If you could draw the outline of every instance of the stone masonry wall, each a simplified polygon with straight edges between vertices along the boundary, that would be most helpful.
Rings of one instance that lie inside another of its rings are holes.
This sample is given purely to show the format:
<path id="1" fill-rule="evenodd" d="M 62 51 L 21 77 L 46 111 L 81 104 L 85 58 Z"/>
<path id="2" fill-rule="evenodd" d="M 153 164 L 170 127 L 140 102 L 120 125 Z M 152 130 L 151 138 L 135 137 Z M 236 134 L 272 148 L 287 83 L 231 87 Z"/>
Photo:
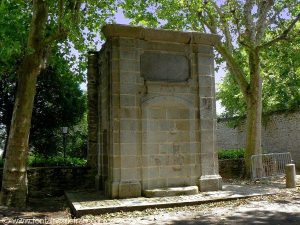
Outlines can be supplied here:
<path id="1" fill-rule="evenodd" d="M 215 150 L 215 127 L 216 129 L 213 45 L 220 37 L 203 34 L 165 31 L 118 25 L 108 25 L 103 28 L 103 32 L 107 39 L 98 56 L 98 122 L 97 126 L 98 138 L 98 172 L 96 178 L 96 183 L 99 189 L 104 189 L 106 195 L 115 198 L 121 198 L 141 196 L 142 192 L 148 189 L 167 187 L 198 185 L 201 191 L 221 189 L 221 178 L 218 174 L 218 167 L 217 154 Z"/>
<path id="2" fill-rule="evenodd" d="M 278 152 L 290 152 L 298 170 L 300 169 L 300 110 L 295 112 L 283 113 L 275 113 L 267 118 L 266 124 L 262 128 L 262 147 L 264 151 L 269 153 Z M 229 128 L 226 121 L 220 121 L 217 125 L 217 143 L 218 149 L 243 148 L 245 145 L 245 123 L 243 123 L 237 128 Z"/>
<path id="3" fill-rule="evenodd" d="M 65 190 L 76 190 L 89 189 L 94 188 L 94 175 L 91 169 L 87 167 L 34 167 L 28 169 L 27 173 L 28 179 L 28 189 L 30 197 L 58 196 L 63 195 Z M 4 169 L 0 168 L 0 184 L 1 186 L 2 178 L 3 170 Z"/>

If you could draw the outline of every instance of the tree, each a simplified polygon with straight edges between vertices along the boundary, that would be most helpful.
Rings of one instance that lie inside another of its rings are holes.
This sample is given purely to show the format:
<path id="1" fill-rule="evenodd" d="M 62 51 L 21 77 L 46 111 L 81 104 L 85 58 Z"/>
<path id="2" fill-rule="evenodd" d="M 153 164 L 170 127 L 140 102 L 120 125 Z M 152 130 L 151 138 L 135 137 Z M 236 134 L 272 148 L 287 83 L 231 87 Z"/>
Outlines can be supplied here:
<path id="1" fill-rule="evenodd" d="M 262 103 L 262 87 L 261 62 L 261 54 L 276 43 L 286 38 L 300 18 L 300 3 L 295 0 L 266 1 L 264 0 L 259 1 L 249 0 L 240 1 L 236 0 L 228 1 L 220 1 L 206 0 L 202 1 L 194 0 L 184 0 L 182 1 L 166 0 L 138 1 L 126 0 L 123 5 L 128 17 L 133 18 L 133 23 L 138 24 L 156 26 L 160 26 L 164 28 L 175 29 L 193 30 L 208 33 L 217 34 L 221 36 L 221 40 L 216 44 L 215 48 L 226 63 L 227 68 L 240 89 L 246 103 L 247 125 L 246 152 L 245 156 L 246 172 L 248 177 L 250 173 L 250 163 L 251 155 L 261 153 L 261 125 Z M 242 51 L 246 56 L 244 61 L 239 57 Z M 134 6 L 129 9 L 129 5 Z"/>
<path id="2" fill-rule="evenodd" d="M 43 70 L 37 81 L 37 91 L 33 111 L 33 117 L 30 136 L 29 143 L 36 153 L 40 153 L 46 156 L 57 153 L 61 143 L 57 140 L 56 132 L 62 126 L 72 126 L 78 123 L 82 118 L 86 110 L 86 97 L 79 87 L 82 77 L 81 75 L 76 75 L 70 69 L 67 61 L 63 58 L 62 54 L 57 53 L 52 56 L 49 61 L 49 64 L 45 70 Z M 16 69 L 9 74 L 2 70 L 0 73 L 1 78 L 0 83 L 0 125 L 5 131 L 5 143 L 7 143 L 7 137 L 9 130 L 13 107 L 14 101 L 14 95 L 16 87 Z M 15 68 L 16 62 L 10 67 Z M 14 60 L 18 61 L 20 56 Z M 5 156 L 5 152 L 4 150 L 3 159 Z"/>
<path id="3" fill-rule="evenodd" d="M 28 154 L 28 142 L 34 99 L 36 88 L 37 77 L 45 67 L 49 56 L 53 47 L 58 45 L 58 43 L 64 41 L 64 45 L 60 45 L 62 51 L 68 51 L 71 41 L 80 50 L 84 50 L 85 46 L 84 44 L 85 29 L 96 31 L 114 11 L 114 1 L 101 1 L 91 0 L 87 1 L 83 4 L 81 0 L 62 0 L 56 1 L 34 0 L 31 2 L 16 1 L 1 1 L 0 18 L 5 30 L 11 30 L 9 25 L 14 22 L 14 17 L 18 18 L 21 15 L 25 14 L 31 19 L 22 21 L 28 29 L 26 40 L 26 46 L 17 72 L 18 82 L 15 98 L 13 113 L 8 140 L 6 158 L 3 173 L 1 203 L 4 205 L 22 207 L 26 205 L 27 189 L 27 180 L 26 169 Z M 16 14 L 9 16 L 11 13 L 10 6 L 20 7 L 20 14 Z M 4 36 L 4 43 L 8 42 L 9 36 Z M 88 36 L 91 38 L 96 34 L 91 32 Z M 5 17 L 11 20 L 4 20 Z"/>
<path id="4" fill-rule="evenodd" d="M 281 42 L 276 45 L 272 46 L 266 51 L 261 54 L 261 73 L 263 78 L 262 95 L 263 113 L 268 114 L 276 111 L 299 110 L 300 108 L 300 93 L 299 89 L 300 85 L 300 58 L 299 54 L 300 48 L 300 39 L 297 35 L 294 40 Z M 244 117 L 246 113 L 246 104 L 239 88 L 232 78 L 232 76 L 228 73 L 224 78 L 223 82 L 219 85 L 218 98 L 222 103 L 226 110 L 221 117 Z M 241 55 L 240 57 L 245 57 Z"/>

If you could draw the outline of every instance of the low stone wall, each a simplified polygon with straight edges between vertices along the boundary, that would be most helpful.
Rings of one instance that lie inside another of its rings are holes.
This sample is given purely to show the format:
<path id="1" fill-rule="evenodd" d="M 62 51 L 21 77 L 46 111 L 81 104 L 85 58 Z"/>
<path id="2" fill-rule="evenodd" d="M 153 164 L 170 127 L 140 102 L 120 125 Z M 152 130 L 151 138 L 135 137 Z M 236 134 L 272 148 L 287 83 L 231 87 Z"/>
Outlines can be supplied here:
<path id="1" fill-rule="evenodd" d="M 229 179 L 240 178 L 244 175 L 245 167 L 244 159 L 228 159 L 226 160 L 219 160 L 219 173 L 222 178 Z"/>
<path id="2" fill-rule="evenodd" d="M 58 196 L 63 195 L 65 190 L 76 190 L 92 188 L 94 187 L 94 176 L 91 170 L 87 167 L 36 167 L 34 168 L 29 168 L 27 173 L 28 177 L 28 186 L 29 196 L 33 197 L 54 196 Z M 0 185 L 2 180 L 3 169 L 0 169 Z"/>
<path id="3" fill-rule="evenodd" d="M 87 167 L 37 167 L 33 168 L 28 168 L 28 182 L 29 196 L 32 197 L 55 196 L 59 196 L 63 195 L 65 190 L 75 190 L 90 189 L 94 188 L 94 177 L 93 173 L 91 169 Z M 244 167 L 244 162 L 242 158 L 237 160 L 219 160 L 220 175 L 225 179 L 232 178 L 238 178 L 243 175 Z M 0 167 L 0 185 L 1 187 L 2 179 L 3 169 Z"/>

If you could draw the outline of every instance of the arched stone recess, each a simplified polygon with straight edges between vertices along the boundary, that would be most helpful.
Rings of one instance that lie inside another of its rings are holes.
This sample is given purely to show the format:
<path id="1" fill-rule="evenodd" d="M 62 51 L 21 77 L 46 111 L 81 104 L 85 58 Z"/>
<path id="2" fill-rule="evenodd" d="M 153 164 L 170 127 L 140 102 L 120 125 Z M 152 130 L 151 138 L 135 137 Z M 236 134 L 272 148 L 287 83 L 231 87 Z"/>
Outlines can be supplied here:
<path id="1" fill-rule="evenodd" d="M 194 105 L 188 100 L 181 97 L 173 96 L 152 96 L 143 98 L 141 106 L 142 115 L 142 157 L 141 178 L 142 190 L 164 187 L 172 187 L 196 185 L 200 175 L 200 169 L 196 162 L 200 155 L 199 149 L 197 143 L 199 144 L 199 128 L 196 122 L 196 111 Z"/>

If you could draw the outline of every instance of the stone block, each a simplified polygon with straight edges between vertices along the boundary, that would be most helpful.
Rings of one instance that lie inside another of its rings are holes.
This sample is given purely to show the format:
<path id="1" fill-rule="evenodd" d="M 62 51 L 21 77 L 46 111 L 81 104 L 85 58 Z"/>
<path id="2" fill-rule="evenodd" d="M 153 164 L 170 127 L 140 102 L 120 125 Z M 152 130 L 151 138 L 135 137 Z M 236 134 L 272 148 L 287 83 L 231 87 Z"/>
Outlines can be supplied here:
<path id="1" fill-rule="evenodd" d="M 120 153 L 121 151 L 121 155 L 130 155 L 128 156 L 134 155 L 138 155 L 138 153 L 137 144 L 135 143 L 122 143 Z"/>
<path id="2" fill-rule="evenodd" d="M 123 94 L 128 95 L 136 95 L 138 90 L 138 86 L 134 83 L 123 83 L 119 84 L 119 88 L 120 90 L 119 92 L 122 96 Z"/>
<path id="3" fill-rule="evenodd" d="M 122 107 L 120 110 L 120 118 L 129 118 L 133 119 L 140 118 L 140 116 L 141 112 L 139 107 Z"/>
<path id="4" fill-rule="evenodd" d="M 206 87 L 200 87 L 199 90 L 199 96 L 201 97 L 210 98 L 208 97 L 213 97 L 213 90 L 211 86 L 210 87 L 208 86 Z"/>
<path id="5" fill-rule="evenodd" d="M 133 131 L 137 131 L 141 130 L 139 128 L 139 121 L 135 119 L 121 119 L 119 123 L 120 123 L 120 130 L 128 130 Z"/>
<path id="6" fill-rule="evenodd" d="M 199 86 L 202 87 L 210 87 L 214 86 L 214 80 L 212 76 L 206 76 L 208 75 L 204 76 L 203 75 L 201 76 L 200 74 L 199 79 Z"/>
<path id="7" fill-rule="evenodd" d="M 136 83 L 137 79 L 137 78 L 139 75 L 139 73 L 131 71 L 132 72 L 124 71 L 120 71 L 119 76 L 118 74 L 118 79 L 116 79 L 116 82 L 120 82 L 121 79 L 122 83 Z"/>
<path id="8" fill-rule="evenodd" d="M 144 196 L 147 197 L 159 197 L 174 196 L 187 195 L 191 195 L 198 194 L 198 187 L 196 186 L 188 186 L 186 187 L 179 187 L 161 188 L 144 190 Z"/>
<path id="9" fill-rule="evenodd" d="M 121 59 L 128 60 L 138 60 L 139 58 L 139 52 L 137 50 L 130 48 L 122 49 L 121 47 L 119 54 L 120 59 L 123 60 Z"/>
<path id="10" fill-rule="evenodd" d="M 201 76 L 202 75 L 206 76 L 211 75 L 212 75 L 213 72 L 211 66 L 206 65 L 198 64 L 197 68 L 198 74 L 199 75 Z"/>
<path id="11" fill-rule="evenodd" d="M 121 178 L 123 181 L 138 180 L 140 179 L 140 172 L 138 168 L 138 167 L 127 168 L 122 166 L 121 171 Z M 125 161 L 125 166 L 127 166 L 127 164 Z"/>
<path id="12" fill-rule="evenodd" d="M 204 45 L 195 45 L 194 47 L 194 51 L 200 53 L 209 55 L 213 55 L 213 48 L 212 46 Z"/>
<path id="13" fill-rule="evenodd" d="M 222 190 L 222 178 L 218 175 L 207 175 L 205 176 L 201 176 L 200 180 L 199 181 L 199 189 L 201 192 L 214 191 Z"/>
<path id="14" fill-rule="evenodd" d="M 159 154 L 159 143 L 151 143 L 144 141 L 142 145 L 143 156 L 144 155 L 154 155 Z"/>
<path id="15" fill-rule="evenodd" d="M 177 108 L 173 107 L 171 108 L 167 108 L 167 119 L 190 119 L 190 117 L 189 110 L 187 109 Z"/>
<path id="16" fill-rule="evenodd" d="M 159 144 L 159 154 L 170 154 L 173 150 L 173 144 L 168 143 L 166 144 Z"/>
<path id="17" fill-rule="evenodd" d="M 137 44 L 137 40 L 132 38 L 120 38 L 116 40 L 117 42 L 116 44 L 120 45 L 118 46 L 121 47 L 130 47 L 130 49 L 134 48 Z"/>
<path id="18" fill-rule="evenodd" d="M 126 181 L 121 181 L 119 185 L 119 198 L 129 198 L 140 197 L 141 195 L 141 184 L 137 181 L 132 181 L 124 182 Z"/>
<path id="19" fill-rule="evenodd" d="M 135 107 L 136 105 L 136 96 L 134 95 L 125 94 L 121 94 L 120 97 L 120 103 L 121 107 L 127 107 L 131 106 Z"/>
<path id="20" fill-rule="evenodd" d="M 120 132 L 120 142 L 121 144 L 126 143 L 136 143 L 138 138 L 139 138 L 140 135 L 141 137 L 141 133 L 140 133 L 136 131 L 132 131 L 126 130 L 125 132 L 125 130 L 122 132 Z"/>
<path id="21" fill-rule="evenodd" d="M 198 54 L 198 64 L 200 65 L 209 66 L 213 66 L 214 64 L 214 58 L 211 56 L 203 54 Z"/>
<path id="22" fill-rule="evenodd" d="M 162 108 L 149 108 L 147 114 L 148 112 L 149 118 L 154 119 L 162 119 L 166 118 L 166 110 Z"/>
<path id="23" fill-rule="evenodd" d="M 105 186 L 105 195 L 110 197 L 111 198 L 119 198 L 119 182 L 106 181 Z"/>

